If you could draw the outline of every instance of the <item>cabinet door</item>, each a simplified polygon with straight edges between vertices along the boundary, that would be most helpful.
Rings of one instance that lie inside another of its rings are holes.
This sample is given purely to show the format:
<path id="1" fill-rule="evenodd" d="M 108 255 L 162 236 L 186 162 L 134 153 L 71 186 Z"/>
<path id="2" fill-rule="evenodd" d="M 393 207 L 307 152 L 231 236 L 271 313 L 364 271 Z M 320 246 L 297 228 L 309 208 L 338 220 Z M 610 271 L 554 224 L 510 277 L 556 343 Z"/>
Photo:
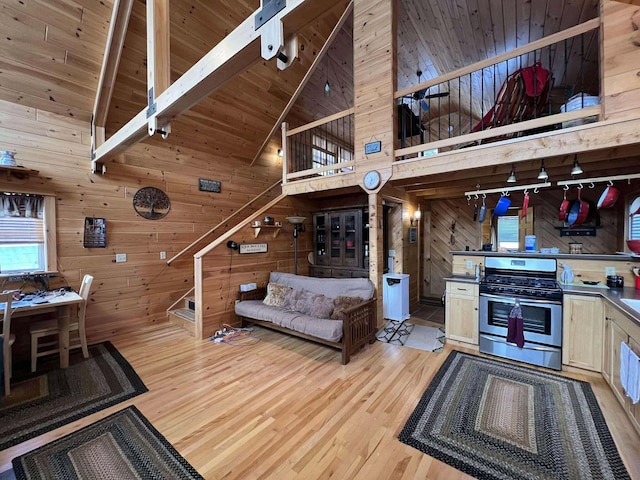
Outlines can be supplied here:
<path id="1" fill-rule="evenodd" d="M 604 306 L 605 327 L 604 334 L 603 356 L 602 363 L 602 374 L 607 383 L 611 384 L 611 376 L 613 360 L 612 357 L 612 335 L 613 309 L 607 302 Z"/>
<path id="2" fill-rule="evenodd" d="M 446 338 L 477 345 L 479 332 L 478 317 L 479 295 L 478 286 L 472 284 L 457 282 L 447 282 L 446 292 L 445 317 L 445 330 Z"/>
<path id="3" fill-rule="evenodd" d="M 632 422 L 637 431 L 640 432 L 640 402 L 632 405 L 630 397 L 628 400 L 629 404 L 630 414 Z M 640 338 L 636 339 L 629 337 L 629 346 L 631 350 L 635 353 L 640 356 Z"/>
<path id="4" fill-rule="evenodd" d="M 332 213 L 328 215 L 330 232 L 330 250 L 329 264 L 337 266 L 343 266 L 343 238 L 342 236 L 344 227 L 343 225 L 341 213 Z"/>
<path id="5" fill-rule="evenodd" d="M 601 373 L 602 367 L 604 324 L 604 317 L 602 299 L 598 297 L 571 295 L 565 295 L 563 303 L 563 363 L 569 365 Z"/>
<path id="6" fill-rule="evenodd" d="M 627 397 L 626 396 L 620 380 L 620 357 L 621 343 L 623 342 L 627 343 L 629 339 L 628 335 L 623 329 L 619 327 L 614 318 L 613 320 L 609 322 L 611 327 L 611 357 L 612 361 L 610 378 L 611 382 L 610 384 L 614 393 L 623 406 L 625 405 Z"/>
<path id="7" fill-rule="evenodd" d="M 344 212 L 342 220 L 344 225 L 343 232 L 343 246 L 344 250 L 343 259 L 343 265 L 353 267 L 359 267 L 361 264 L 360 254 L 361 232 L 361 212 L 356 210 L 352 211 Z"/>
<path id="8" fill-rule="evenodd" d="M 328 251 L 327 246 L 328 235 L 327 230 L 327 215 L 323 213 L 321 214 L 314 214 L 313 220 L 314 222 L 314 233 L 315 255 L 315 265 L 329 265 L 329 258 L 327 252 Z"/>

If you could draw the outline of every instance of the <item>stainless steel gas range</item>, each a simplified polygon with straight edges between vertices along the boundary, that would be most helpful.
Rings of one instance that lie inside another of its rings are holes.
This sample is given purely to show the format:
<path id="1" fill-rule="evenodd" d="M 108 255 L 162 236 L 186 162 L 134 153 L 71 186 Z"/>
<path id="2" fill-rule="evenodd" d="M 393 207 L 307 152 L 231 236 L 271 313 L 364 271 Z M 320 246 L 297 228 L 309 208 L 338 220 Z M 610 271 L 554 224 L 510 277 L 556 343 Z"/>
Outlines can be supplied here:
<path id="1" fill-rule="evenodd" d="M 480 283 L 479 328 L 479 351 L 535 365 L 561 370 L 562 352 L 562 292 L 556 280 L 557 263 L 555 259 L 519 257 L 485 257 L 485 274 Z M 521 348 L 513 342 L 508 341 L 509 327 L 513 328 L 514 323 L 509 323 L 509 316 L 516 302 L 521 306 L 522 320 L 520 326 L 525 340 Z"/>

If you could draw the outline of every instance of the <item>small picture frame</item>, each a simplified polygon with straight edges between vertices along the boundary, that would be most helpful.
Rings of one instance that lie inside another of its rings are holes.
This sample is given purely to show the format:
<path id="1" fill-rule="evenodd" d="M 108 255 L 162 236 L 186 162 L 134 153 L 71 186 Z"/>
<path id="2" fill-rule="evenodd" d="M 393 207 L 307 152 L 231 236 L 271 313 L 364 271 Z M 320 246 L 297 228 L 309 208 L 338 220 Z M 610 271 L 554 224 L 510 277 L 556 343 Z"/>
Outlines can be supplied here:
<path id="1" fill-rule="evenodd" d="M 409 227 L 408 234 L 409 243 L 416 243 L 417 241 L 417 227 Z"/>

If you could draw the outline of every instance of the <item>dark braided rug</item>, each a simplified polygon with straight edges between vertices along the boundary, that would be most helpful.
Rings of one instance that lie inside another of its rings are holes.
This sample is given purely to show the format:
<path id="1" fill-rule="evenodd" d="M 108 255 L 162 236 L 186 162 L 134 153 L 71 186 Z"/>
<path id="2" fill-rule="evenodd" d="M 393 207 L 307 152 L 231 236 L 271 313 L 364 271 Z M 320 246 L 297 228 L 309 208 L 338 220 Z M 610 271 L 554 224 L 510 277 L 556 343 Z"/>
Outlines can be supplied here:
<path id="1" fill-rule="evenodd" d="M 17 479 L 53 478 L 65 480 L 69 479 L 102 479 L 106 478 L 119 480 L 136 479 L 203 479 L 197 472 L 151 424 L 136 407 L 130 406 L 71 434 L 54 441 L 26 454 L 13 459 L 13 468 Z"/>
<path id="2" fill-rule="evenodd" d="M 58 356 L 44 357 L 44 362 L 37 364 L 42 373 L 34 374 L 27 374 L 23 380 L 18 380 L 20 373 L 16 373 L 16 381 L 12 386 L 10 396 L 0 397 L 0 451 L 71 422 L 131 398 L 148 390 L 131 366 L 110 342 L 89 346 L 89 358 L 84 359 L 80 350 L 75 350 L 71 353 L 69 369 L 58 369 Z"/>
<path id="3" fill-rule="evenodd" d="M 592 389 L 588 383 L 524 367 L 453 351 L 436 374 L 399 436 L 400 441 L 479 479 L 630 479 L 611 436 Z"/>

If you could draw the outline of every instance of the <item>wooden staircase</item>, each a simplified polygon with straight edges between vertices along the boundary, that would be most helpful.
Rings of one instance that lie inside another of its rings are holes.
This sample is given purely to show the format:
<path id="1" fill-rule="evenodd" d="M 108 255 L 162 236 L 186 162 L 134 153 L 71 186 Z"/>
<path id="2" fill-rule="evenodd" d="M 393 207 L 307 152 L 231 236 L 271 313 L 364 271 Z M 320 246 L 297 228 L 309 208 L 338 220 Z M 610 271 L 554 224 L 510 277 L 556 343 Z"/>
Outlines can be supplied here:
<path id="1" fill-rule="evenodd" d="M 173 310 L 169 310 L 167 313 L 169 321 L 189 332 L 191 336 L 195 336 L 195 320 L 196 316 L 195 311 L 195 296 L 188 296 L 183 299 L 184 305 L 178 308 L 174 308 Z"/>

